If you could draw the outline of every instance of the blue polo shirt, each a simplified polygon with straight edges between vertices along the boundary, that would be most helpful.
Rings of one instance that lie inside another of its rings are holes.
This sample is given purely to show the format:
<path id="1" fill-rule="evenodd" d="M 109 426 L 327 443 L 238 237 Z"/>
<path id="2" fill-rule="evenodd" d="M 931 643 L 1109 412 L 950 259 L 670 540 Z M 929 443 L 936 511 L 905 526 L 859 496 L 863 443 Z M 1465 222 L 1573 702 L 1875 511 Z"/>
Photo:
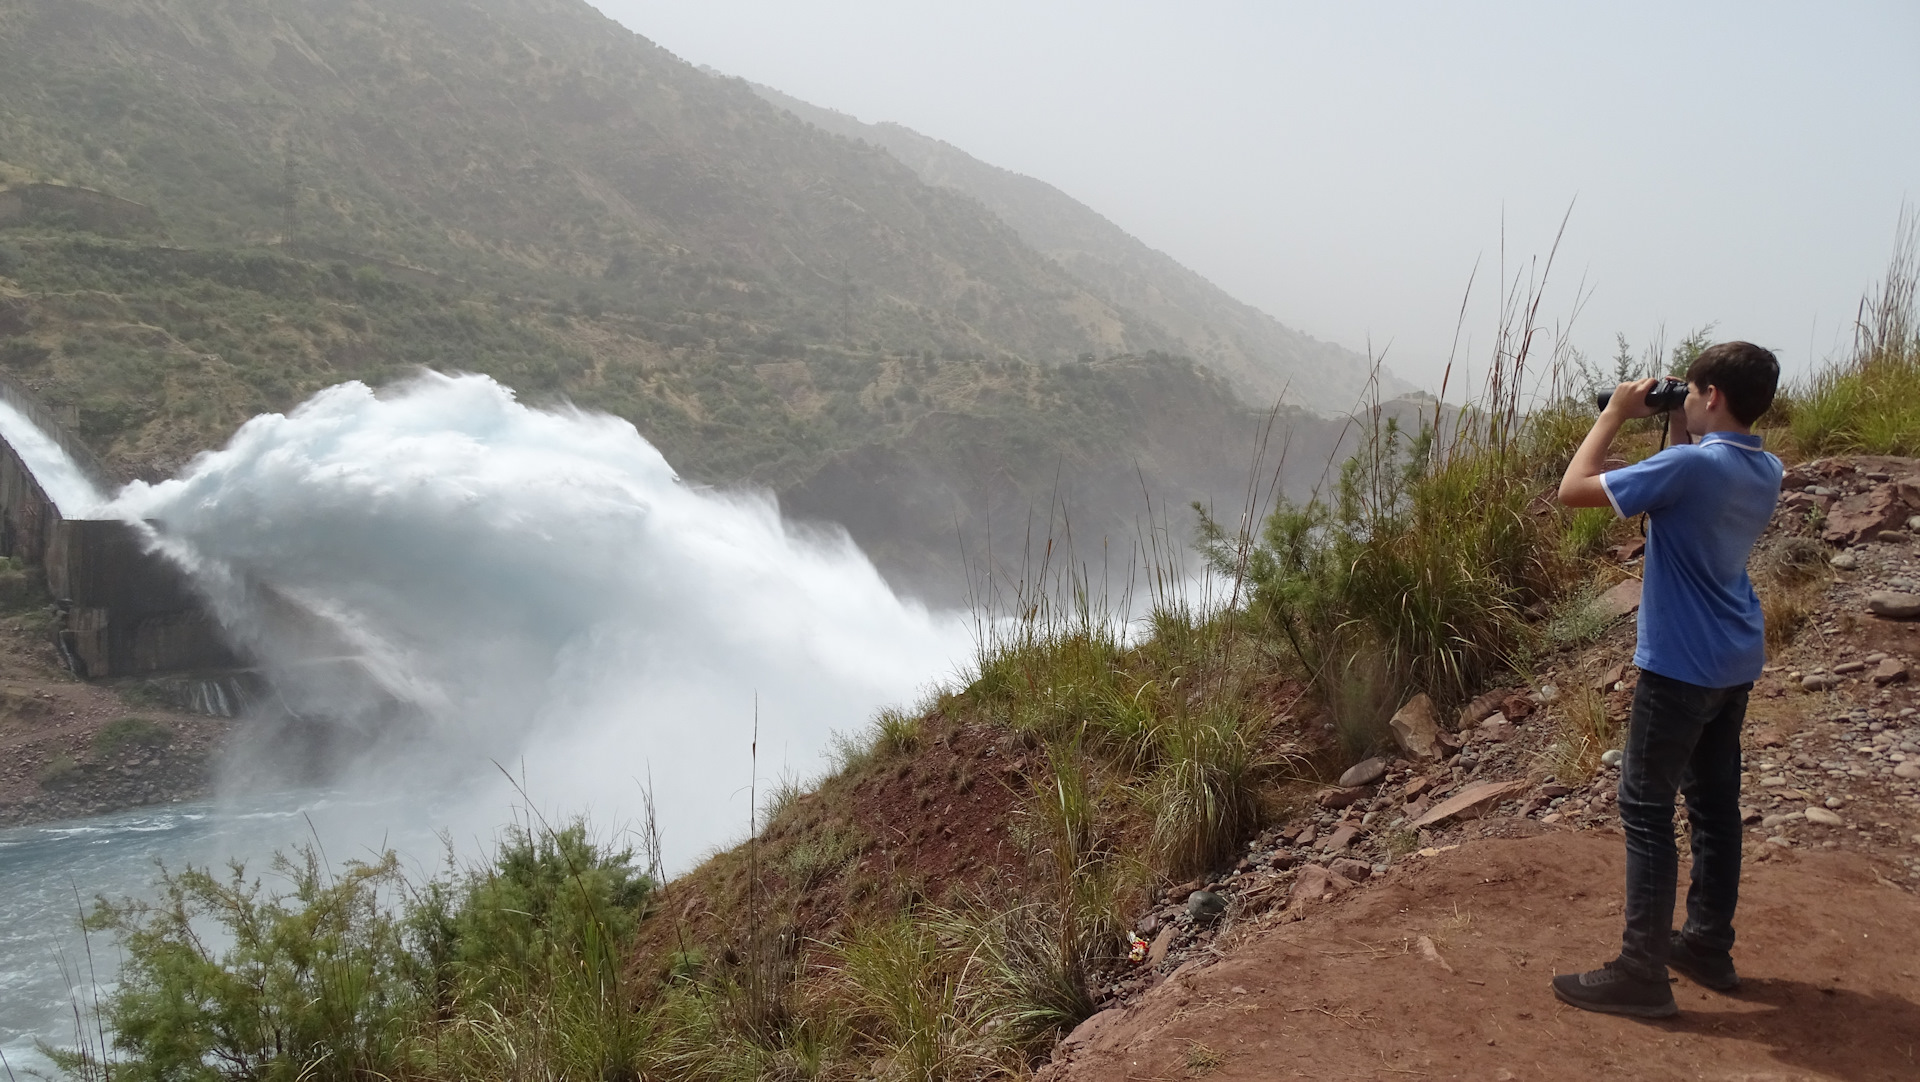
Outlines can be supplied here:
<path id="1" fill-rule="evenodd" d="M 1670 447 L 1640 463 L 1600 475 L 1614 511 L 1623 517 L 1649 514 L 1635 666 L 1670 678 L 1709 688 L 1733 687 L 1759 678 L 1765 660 L 1762 610 L 1745 568 L 1752 549 L 1770 519 L 1779 496 L 1783 474 L 1782 462 L 1763 449 L 1760 436 L 1716 431 L 1694 444 Z"/>

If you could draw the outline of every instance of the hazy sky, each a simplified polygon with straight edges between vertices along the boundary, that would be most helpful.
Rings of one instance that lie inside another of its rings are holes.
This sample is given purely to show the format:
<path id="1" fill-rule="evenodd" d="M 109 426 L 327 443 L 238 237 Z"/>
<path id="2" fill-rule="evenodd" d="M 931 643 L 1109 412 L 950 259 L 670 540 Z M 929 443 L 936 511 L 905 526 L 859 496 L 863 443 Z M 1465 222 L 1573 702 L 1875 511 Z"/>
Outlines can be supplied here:
<path id="1" fill-rule="evenodd" d="M 1009 2 L 600 0 L 602 10 L 680 56 L 870 121 L 894 120 L 995 164 L 1048 181 L 1282 322 L 1357 349 L 1389 347 L 1387 364 L 1417 382 L 1437 382 L 1471 268 L 1480 259 L 1479 308 L 1468 322 L 1476 367 L 1493 326 L 1492 299 L 1504 216 L 1509 267 L 1546 250 L 1569 203 L 1574 209 L 1546 308 L 1564 320 L 1583 277 L 1590 292 L 1572 337 L 1597 360 L 1612 354 L 1615 330 L 1642 346 L 1664 326 L 1669 344 L 1701 322 L 1778 349 L 1791 372 L 1843 348 L 1860 294 L 1883 270 L 1902 203 L 1920 197 L 1920 4 L 1491 4 Z"/>

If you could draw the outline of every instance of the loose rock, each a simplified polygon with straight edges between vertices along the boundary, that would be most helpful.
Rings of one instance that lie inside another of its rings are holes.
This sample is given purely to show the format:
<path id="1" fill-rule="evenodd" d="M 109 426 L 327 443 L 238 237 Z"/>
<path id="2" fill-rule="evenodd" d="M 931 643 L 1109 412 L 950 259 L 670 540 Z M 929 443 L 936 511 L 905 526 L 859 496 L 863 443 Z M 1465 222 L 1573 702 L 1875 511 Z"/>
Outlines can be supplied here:
<path id="1" fill-rule="evenodd" d="M 1342 789 L 1366 786 L 1379 781 L 1387 772 L 1387 761 L 1383 758 L 1375 757 L 1364 760 L 1352 766 L 1342 774 L 1337 783 Z"/>
<path id="2" fill-rule="evenodd" d="M 1390 719 L 1389 726 L 1398 747 L 1407 757 L 1416 761 L 1437 761 L 1445 758 L 1448 750 L 1443 744 L 1430 697 L 1423 693 L 1413 697 Z"/>
<path id="3" fill-rule="evenodd" d="M 1342 858 L 1332 861 L 1330 867 L 1332 872 L 1357 883 L 1369 879 L 1375 870 L 1371 864 L 1365 861 L 1348 858 Z"/>
<path id="4" fill-rule="evenodd" d="M 1843 819 L 1833 811 L 1823 807 L 1808 807 L 1804 813 L 1806 819 L 1810 822 L 1821 825 L 1838 827 L 1844 825 Z"/>
<path id="5" fill-rule="evenodd" d="M 1641 606 L 1642 582 L 1638 579 L 1628 579 L 1607 590 L 1595 601 L 1595 605 L 1609 620 L 1632 614 Z"/>
<path id="6" fill-rule="evenodd" d="M 1349 889 L 1354 885 L 1352 881 L 1319 865 L 1308 865 L 1302 869 L 1289 894 L 1289 907 L 1322 900 Z"/>
<path id="7" fill-rule="evenodd" d="M 1484 782 L 1470 787 L 1434 807 L 1410 825 L 1415 829 L 1421 829 L 1456 817 L 1475 818 L 1487 808 L 1526 786 L 1525 781 Z"/>
<path id="8" fill-rule="evenodd" d="M 1609 749 L 1601 754 L 1600 759 L 1602 766 L 1610 768 L 1619 766 L 1624 756 L 1620 749 Z"/>
<path id="9" fill-rule="evenodd" d="M 1358 833 L 1358 827 L 1351 824 L 1340 825 L 1327 839 L 1322 842 L 1322 848 L 1330 852 L 1338 852 L 1346 849 Z"/>
<path id="10" fill-rule="evenodd" d="M 1899 659 L 1889 658 L 1880 662 L 1872 674 L 1872 680 L 1876 685 L 1883 686 L 1893 683 L 1905 683 L 1910 675 L 1906 664 Z"/>
<path id="11" fill-rule="evenodd" d="M 1226 902 L 1220 895 L 1211 891 L 1204 890 L 1195 892 L 1188 898 L 1187 907 L 1189 915 L 1198 923 L 1210 923 L 1226 911 Z"/>
<path id="12" fill-rule="evenodd" d="M 1920 597 L 1913 594 L 1891 591 L 1877 591 L 1868 596 L 1868 610 L 1875 615 L 1890 619 L 1907 620 L 1920 619 Z"/>
<path id="13" fill-rule="evenodd" d="M 1854 570 L 1858 563 L 1857 557 L 1851 552 L 1843 551 L 1830 558 L 1829 562 L 1831 567 L 1837 570 Z"/>
<path id="14" fill-rule="evenodd" d="M 1365 788 L 1340 788 L 1327 790 L 1320 795 L 1318 802 L 1322 808 L 1331 809 L 1337 809 L 1346 808 L 1365 796 Z"/>

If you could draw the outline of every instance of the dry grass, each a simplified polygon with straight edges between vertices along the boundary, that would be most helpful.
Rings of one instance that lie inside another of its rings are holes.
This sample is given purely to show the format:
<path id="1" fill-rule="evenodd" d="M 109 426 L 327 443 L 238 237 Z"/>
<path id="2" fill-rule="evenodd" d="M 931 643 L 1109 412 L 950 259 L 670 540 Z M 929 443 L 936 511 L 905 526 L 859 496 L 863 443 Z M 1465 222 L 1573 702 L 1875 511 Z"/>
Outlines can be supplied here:
<path id="1" fill-rule="evenodd" d="M 1562 783 L 1577 786 L 1591 779 L 1600 768 L 1600 756 L 1615 745 L 1619 728 L 1608 715 L 1604 694 L 1583 683 L 1563 689 L 1555 709 L 1556 733 L 1545 752 L 1543 765 Z"/>

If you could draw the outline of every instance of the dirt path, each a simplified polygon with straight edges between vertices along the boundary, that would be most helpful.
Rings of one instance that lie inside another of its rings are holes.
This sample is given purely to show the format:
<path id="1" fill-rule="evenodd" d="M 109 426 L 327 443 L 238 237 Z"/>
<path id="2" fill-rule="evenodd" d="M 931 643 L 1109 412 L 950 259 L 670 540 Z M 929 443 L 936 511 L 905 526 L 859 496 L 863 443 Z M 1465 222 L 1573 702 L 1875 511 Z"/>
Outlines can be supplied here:
<path id="1" fill-rule="evenodd" d="M 1858 853 L 1780 851 L 1763 843 L 1750 848 L 1735 957 L 1745 983 L 1735 995 L 1714 994 L 1676 977 L 1680 1016 L 1655 1023 L 1585 1013 L 1558 1004 L 1547 985 L 1554 972 L 1591 967 L 1618 951 L 1624 859 L 1622 838 L 1611 832 L 1551 831 L 1529 838 L 1472 841 L 1324 904 L 1299 921 L 1248 929 L 1220 962 L 1179 971 L 1129 1007 L 1099 1014 L 1069 1037 L 1044 1079 L 1497 1079 L 1895 1080 L 1920 1080 L 1920 900 L 1882 879 L 1891 870 Z M 1429 937 L 1444 965 L 1420 949 L 1421 936 Z"/>

